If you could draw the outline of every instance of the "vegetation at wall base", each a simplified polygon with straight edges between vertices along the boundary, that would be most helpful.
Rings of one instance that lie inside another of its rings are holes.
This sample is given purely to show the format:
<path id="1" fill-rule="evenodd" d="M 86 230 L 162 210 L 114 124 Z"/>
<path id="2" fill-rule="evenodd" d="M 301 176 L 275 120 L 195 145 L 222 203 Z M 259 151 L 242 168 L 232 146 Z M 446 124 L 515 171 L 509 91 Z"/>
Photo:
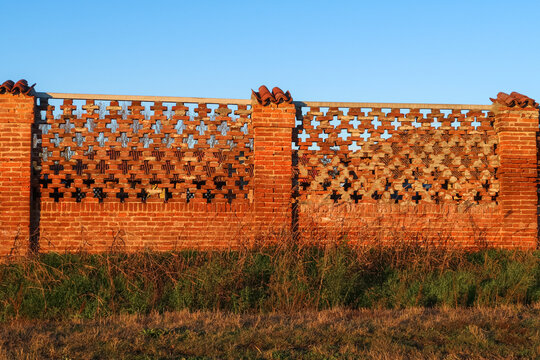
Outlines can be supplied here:
<path id="1" fill-rule="evenodd" d="M 130 254 L 119 252 L 96 254 L 79 253 L 65 254 L 51 253 L 16 259 L 0 265 L 0 320 L 23 319 L 58 320 L 80 318 L 100 318 L 111 315 L 160 313 L 183 310 L 196 311 L 222 311 L 234 313 L 249 313 L 294 312 L 307 310 L 377 308 L 395 309 L 415 307 L 455 308 L 468 307 L 491 307 L 505 305 L 533 305 L 540 302 L 540 253 L 489 249 L 467 252 L 463 250 L 404 243 L 393 246 L 354 247 L 338 243 L 324 246 L 289 244 L 271 245 L 224 251 L 143 252 Z"/>

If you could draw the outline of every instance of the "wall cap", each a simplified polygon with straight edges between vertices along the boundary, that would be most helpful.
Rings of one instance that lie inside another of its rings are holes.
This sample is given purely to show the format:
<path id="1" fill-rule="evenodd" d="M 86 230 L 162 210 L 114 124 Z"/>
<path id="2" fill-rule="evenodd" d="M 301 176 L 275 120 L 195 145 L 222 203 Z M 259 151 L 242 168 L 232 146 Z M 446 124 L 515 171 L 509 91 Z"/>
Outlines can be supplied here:
<path id="1" fill-rule="evenodd" d="M 507 107 L 521 107 L 519 108 L 531 107 L 538 108 L 539 106 L 535 100 L 525 95 L 515 92 L 508 94 L 503 92 L 499 92 L 496 98 L 490 98 L 494 105 L 501 105 Z"/>
<path id="2" fill-rule="evenodd" d="M 15 95 L 21 94 L 27 96 L 34 96 L 35 94 L 34 88 L 36 84 L 35 83 L 31 86 L 28 86 L 28 82 L 23 78 L 15 83 L 11 80 L 5 81 L 0 87 L 0 94 L 9 93 Z"/>
<path id="3" fill-rule="evenodd" d="M 274 87 L 270 93 L 269 89 L 264 85 L 262 85 L 257 93 L 252 89 L 252 99 L 257 101 L 261 105 L 265 106 L 271 103 L 276 104 L 285 103 L 289 103 L 289 104 L 293 103 L 292 97 L 289 91 L 284 92 L 278 87 Z"/>

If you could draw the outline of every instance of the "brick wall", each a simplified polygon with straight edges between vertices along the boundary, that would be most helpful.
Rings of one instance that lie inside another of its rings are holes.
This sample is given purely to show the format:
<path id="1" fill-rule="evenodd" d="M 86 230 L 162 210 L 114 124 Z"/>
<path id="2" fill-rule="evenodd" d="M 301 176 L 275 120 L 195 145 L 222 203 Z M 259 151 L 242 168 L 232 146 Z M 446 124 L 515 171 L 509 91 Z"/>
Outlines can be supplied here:
<path id="1" fill-rule="evenodd" d="M 162 251 L 166 250 L 191 248 L 204 249 L 223 249 L 247 245 L 251 240 L 250 233 L 256 225 L 252 216 L 253 206 L 248 204 L 207 203 L 193 200 L 190 204 L 149 202 L 145 204 L 139 203 L 63 203 L 46 202 L 42 204 L 41 215 L 40 250 L 61 252 L 82 250 L 90 252 L 99 252 L 111 250 L 134 251 L 146 249 Z"/>
<path id="2" fill-rule="evenodd" d="M 291 143 L 292 139 L 292 131 L 295 121 L 295 108 L 293 104 L 287 103 L 278 104 L 272 103 L 266 106 L 255 103 L 253 107 L 252 119 L 254 130 L 254 161 L 255 165 L 254 178 L 254 190 L 255 210 L 257 221 L 269 231 L 282 231 L 289 232 L 292 219 L 291 195 L 293 178 L 291 165 L 292 153 Z"/>
<path id="3" fill-rule="evenodd" d="M 536 192 L 537 160 L 536 135 L 538 128 L 538 110 L 535 101 L 518 94 L 507 95 L 501 93 L 494 106 L 481 110 L 458 107 L 444 114 L 440 109 L 418 108 L 346 108 L 330 107 L 323 111 L 318 106 L 305 108 L 299 111 L 296 132 L 297 150 L 297 180 L 295 198 L 298 203 L 299 233 L 305 239 L 322 238 L 341 238 L 360 243 L 412 240 L 463 247 L 492 246 L 514 248 L 535 248 L 537 244 L 537 196 Z"/>
<path id="4" fill-rule="evenodd" d="M 470 248 L 488 246 L 531 249 L 537 247 L 538 107 L 533 100 L 518 94 L 499 94 L 492 107 L 467 109 L 456 105 L 449 111 L 426 107 L 364 107 L 294 103 L 288 92 L 261 87 L 250 102 L 151 103 L 63 99 L 59 106 L 42 99 L 34 106 L 34 97 L 0 91 L 0 190 L 1 254 L 9 254 L 17 243 L 19 251 L 31 248 L 29 228 L 36 227 L 35 249 L 42 251 L 106 251 L 114 248 L 133 252 L 141 249 L 222 248 L 242 246 L 257 238 L 276 239 L 294 235 L 299 239 L 310 241 L 344 240 L 358 244 L 390 243 L 394 241 L 417 241 Z"/>
<path id="5" fill-rule="evenodd" d="M 253 130 L 251 122 L 251 110 L 245 105 L 234 104 L 235 110 L 225 104 L 213 107 L 205 103 L 189 104 L 175 103 L 168 107 L 157 101 L 148 108 L 136 101 L 123 108 L 119 102 L 101 103 L 90 100 L 78 106 L 70 99 L 65 99 L 60 107 L 61 112 L 55 115 L 55 106 L 45 103 L 40 106 L 46 113 L 46 117 L 37 128 L 42 141 L 33 149 L 41 158 L 40 181 L 40 250 L 45 251 L 61 251 L 79 249 L 95 252 L 104 251 L 114 246 L 129 251 L 145 248 L 159 250 L 186 248 L 221 248 L 238 245 L 250 239 L 250 231 L 257 228 L 253 218 L 254 197 L 253 164 Z"/>
<path id="6" fill-rule="evenodd" d="M 514 247 L 533 248 L 537 246 L 538 224 L 537 220 L 538 196 L 538 173 L 537 144 L 536 140 L 539 129 L 539 117 L 537 108 L 528 103 L 517 106 L 503 102 L 495 102 L 494 108 L 495 116 L 495 126 L 499 139 L 499 148 L 500 168 L 499 175 L 501 186 L 499 200 L 503 217 L 502 224 L 502 233 L 501 244 L 506 247 Z"/>
<path id="7" fill-rule="evenodd" d="M 343 239 L 358 245 L 390 245 L 397 242 L 411 242 L 429 245 L 442 245 L 455 248 L 481 248 L 486 246 L 503 247 L 508 247 L 506 243 L 501 240 L 501 222 L 503 217 L 500 206 L 492 206 L 476 205 L 470 206 L 447 204 L 429 204 L 407 205 L 376 203 L 354 203 L 334 204 L 324 203 L 316 204 L 310 203 L 299 205 L 299 226 L 302 238 L 323 242 L 327 239 Z M 523 249 L 531 245 L 524 244 Z"/>
<path id="8" fill-rule="evenodd" d="M 0 255 L 17 253 L 22 249 L 24 254 L 29 247 L 30 223 L 30 178 L 31 160 L 30 156 L 31 142 L 31 127 L 34 120 L 34 98 L 22 94 L 0 93 L 0 234 Z"/>

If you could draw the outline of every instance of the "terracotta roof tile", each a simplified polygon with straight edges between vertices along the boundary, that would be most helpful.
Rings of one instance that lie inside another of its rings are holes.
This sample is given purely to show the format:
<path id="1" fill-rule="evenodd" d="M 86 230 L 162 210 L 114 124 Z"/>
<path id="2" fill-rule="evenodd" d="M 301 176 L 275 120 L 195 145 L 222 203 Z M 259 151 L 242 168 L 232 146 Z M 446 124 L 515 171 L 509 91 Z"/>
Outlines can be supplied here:
<path id="1" fill-rule="evenodd" d="M 21 94 L 29 96 L 33 96 L 34 87 L 36 84 L 29 86 L 26 80 L 22 79 L 15 83 L 11 80 L 5 81 L 0 87 L 0 94 L 9 93 L 16 95 L 17 94 Z"/>
<path id="2" fill-rule="evenodd" d="M 259 104 L 266 105 L 270 103 L 278 104 L 283 103 L 292 103 L 293 99 L 289 91 L 284 92 L 278 87 L 274 87 L 270 93 L 269 89 L 264 85 L 260 87 L 258 93 L 252 90 L 252 94 L 259 103 Z"/>
<path id="3" fill-rule="evenodd" d="M 0 94 L 6 93 L 6 92 L 10 93 L 12 88 L 13 88 L 14 84 L 14 82 L 10 80 L 6 80 L 0 87 Z"/>
<path id="4" fill-rule="evenodd" d="M 529 97 L 522 94 L 515 92 L 510 93 L 512 94 L 507 94 L 503 92 L 500 92 L 495 99 L 490 97 L 490 99 L 494 104 L 498 104 L 509 107 L 513 107 L 518 106 L 522 108 L 529 106 L 533 107 L 538 108 L 538 105 L 535 100 Z"/>

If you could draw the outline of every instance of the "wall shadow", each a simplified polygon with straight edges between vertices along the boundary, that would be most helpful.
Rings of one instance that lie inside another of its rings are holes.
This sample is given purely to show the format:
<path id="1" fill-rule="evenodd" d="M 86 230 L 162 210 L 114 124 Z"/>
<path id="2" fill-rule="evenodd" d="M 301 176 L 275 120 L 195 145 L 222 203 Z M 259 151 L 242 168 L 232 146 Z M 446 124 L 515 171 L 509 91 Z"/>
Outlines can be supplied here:
<path id="1" fill-rule="evenodd" d="M 40 125 L 46 123 L 41 116 L 42 111 L 46 111 L 48 106 L 48 100 L 45 98 L 37 98 L 36 96 L 34 106 L 34 121 L 31 128 L 31 167 L 30 171 L 31 175 L 30 180 L 30 204 L 29 252 L 36 253 L 39 251 L 41 203 L 40 176 L 42 163 L 41 159 L 41 155 L 43 151 L 42 144 L 42 130 Z"/>

